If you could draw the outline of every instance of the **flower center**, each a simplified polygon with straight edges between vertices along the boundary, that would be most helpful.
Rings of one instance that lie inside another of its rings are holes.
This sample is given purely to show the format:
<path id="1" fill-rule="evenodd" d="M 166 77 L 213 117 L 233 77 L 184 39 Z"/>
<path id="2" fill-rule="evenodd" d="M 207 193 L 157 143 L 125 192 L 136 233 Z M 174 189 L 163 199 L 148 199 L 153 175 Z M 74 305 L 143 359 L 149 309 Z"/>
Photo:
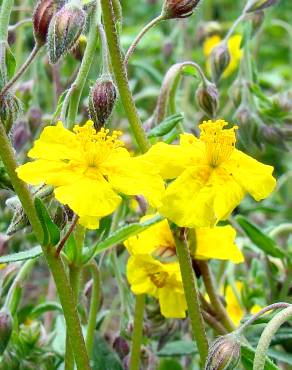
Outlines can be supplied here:
<path id="1" fill-rule="evenodd" d="M 84 157 L 83 159 L 87 165 L 88 169 L 97 168 L 100 164 L 102 162 L 107 159 L 113 150 L 124 145 L 122 141 L 117 138 L 123 134 L 119 131 L 113 131 L 111 136 L 108 129 L 102 128 L 97 132 L 94 127 L 94 123 L 91 121 L 87 121 L 84 126 L 80 126 L 76 125 L 73 130 L 77 136 L 78 141 L 80 142 L 84 152 Z"/>
<path id="2" fill-rule="evenodd" d="M 223 128 L 229 124 L 223 120 L 217 120 L 215 121 L 204 121 L 199 127 L 201 131 L 200 140 L 205 143 L 205 147 L 207 159 L 208 163 L 213 167 L 215 167 L 219 165 L 223 162 L 229 159 L 234 149 L 236 140 L 235 130 L 238 129 L 238 126 L 234 126 L 228 130 Z"/>
<path id="3" fill-rule="evenodd" d="M 164 271 L 158 271 L 160 272 L 153 273 L 149 275 L 149 276 L 151 280 L 158 288 L 162 288 L 165 284 L 168 277 L 168 273 Z"/>

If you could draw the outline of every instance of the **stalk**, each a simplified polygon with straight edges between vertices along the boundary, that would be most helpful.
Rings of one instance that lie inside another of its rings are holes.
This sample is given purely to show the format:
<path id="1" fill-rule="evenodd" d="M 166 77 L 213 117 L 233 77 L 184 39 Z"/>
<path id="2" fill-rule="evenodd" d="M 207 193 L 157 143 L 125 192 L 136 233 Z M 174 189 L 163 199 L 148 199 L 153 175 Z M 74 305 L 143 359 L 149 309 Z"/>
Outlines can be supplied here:
<path id="1" fill-rule="evenodd" d="M 145 301 L 145 295 L 137 295 L 136 297 L 136 301 L 134 321 L 134 326 L 132 338 L 132 344 L 130 361 L 130 365 L 129 369 L 132 370 L 139 370 L 140 366 L 140 353 L 143 335 L 143 321 Z"/>

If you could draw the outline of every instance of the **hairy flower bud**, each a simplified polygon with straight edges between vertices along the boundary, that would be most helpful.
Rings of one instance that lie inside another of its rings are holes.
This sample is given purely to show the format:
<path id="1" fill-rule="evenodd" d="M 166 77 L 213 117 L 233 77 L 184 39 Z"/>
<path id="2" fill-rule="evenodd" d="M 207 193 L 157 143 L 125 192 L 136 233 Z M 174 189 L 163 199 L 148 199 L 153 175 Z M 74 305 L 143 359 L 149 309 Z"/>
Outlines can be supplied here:
<path id="1" fill-rule="evenodd" d="M 196 98 L 198 106 L 208 115 L 208 117 L 214 118 L 216 115 L 219 103 L 219 93 L 217 89 L 215 84 L 207 82 L 209 83 L 205 84 L 204 84 L 199 87 L 196 93 Z"/>
<path id="2" fill-rule="evenodd" d="M 288 149 L 285 143 L 285 140 L 286 136 L 283 131 L 279 128 L 274 126 L 269 126 L 265 125 L 260 128 L 258 135 L 259 135 L 259 140 L 264 142 L 268 144 L 274 145 L 281 149 L 287 150 Z"/>
<path id="3" fill-rule="evenodd" d="M 8 93 L 4 96 L 3 96 L 1 101 L 0 108 L 0 120 L 3 124 L 4 125 L 7 132 L 9 132 L 12 127 L 14 123 L 19 117 L 22 111 L 22 105 L 19 99 L 15 96 L 9 93 Z"/>
<path id="4" fill-rule="evenodd" d="M 122 336 L 117 336 L 114 341 L 113 343 L 113 347 L 116 352 L 121 360 L 122 360 L 129 354 L 130 350 L 129 345 L 125 338 L 121 337 Z"/>
<path id="5" fill-rule="evenodd" d="M 39 0 L 35 8 L 33 15 L 33 20 L 34 36 L 36 41 L 40 46 L 46 43 L 47 36 L 50 23 L 53 16 L 61 7 L 66 2 L 61 0 Z"/>
<path id="6" fill-rule="evenodd" d="M 7 309 L 3 308 L 0 312 L 0 354 L 1 356 L 4 352 L 7 346 L 11 336 L 13 323 L 11 314 L 10 313 Z"/>
<path id="7" fill-rule="evenodd" d="M 197 6 L 200 0 L 165 0 L 163 6 L 161 15 L 166 19 L 185 18 L 191 16 L 194 10 Z"/>
<path id="8" fill-rule="evenodd" d="M 225 70 L 228 66 L 230 62 L 231 58 L 227 43 L 224 41 L 214 48 L 212 52 L 210 57 L 211 71 L 212 77 L 215 82 L 217 82 L 221 77 Z"/>
<path id="9" fill-rule="evenodd" d="M 116 99 L 117 95 L 117 91 L 115 85 L 110 77 L 103 77 L 98 79 L 91 89 L 89 100 L 89 114 L 94 123 L 96 130 L 99 130 L 106 122 L 110 116 L 112 112 Z"/>
<path id="10" fill-rule="evenodd" d="M 87 43 L 87 39 L 86 36 L 82 35 L 81 35 L 76 43 L 76 44 L 72 50 L 72 53 L 75 58 L 80 61 L 82 60 L 86 47 Z"/>
<path id="11" fill-rule="evenodd" d="M 86 21 L 86 14 L 81 7 L 74 4 L 69 3 L 59 10 L 54 16 L 51 21 L 48 32 L 48 51 L 50 63 L 54 64 L 58 62 L 61 57 L 72 49 L 82 32 Z"/>
<path id="12" fill-rule="evenodd" d="M 15 147 L 16 152 L 19 152 L 22 148 L 28 141 L 31 137 L 31 133 L 30 133 L 28 125 L 26 121 L 18 121 L 13 130 L 12 131 L 12 138 L 14 149 Z"/>
<path id="13" fill-rule="evenodd" d="M 265 9 L 274 5 L 279 1 L 277 0 L 251 0 L 248 4 L 246 10 L 247 13 L 256 11 Z"/>
<path id="14" fill-rule="evenodd" d="M 229 370 L 234 369 L 237 367 L 240 357 L 240 340 L 237 334 L 232 333 L 227 335 L 220 337 L 211 344 L 205 366 L 205 370 Z"/>

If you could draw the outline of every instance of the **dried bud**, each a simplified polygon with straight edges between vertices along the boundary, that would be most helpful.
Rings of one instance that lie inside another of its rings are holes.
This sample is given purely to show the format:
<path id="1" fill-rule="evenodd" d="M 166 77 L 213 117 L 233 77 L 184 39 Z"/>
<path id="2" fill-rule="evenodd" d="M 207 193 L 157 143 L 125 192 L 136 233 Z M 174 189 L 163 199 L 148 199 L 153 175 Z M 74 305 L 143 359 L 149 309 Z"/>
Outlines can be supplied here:
<path id="1" fill-rule="evenodd" d="M 66 2 L 59 0 L 39 0 L 35 8 L 33 16 L 33 20 L 34 36 L 36 41 L 40 46 L 46 43 L 47 36 L 50 23 L 53 16 L 61 7 Z"/>
<path id="2" fill-rule="evenodd" d="M 96 130 L 99 130 L 106 122 L 110 116 L 112 112 L 116 99 L 117 95 L 117 91 L 115 85 L 110 77 L 103 77 L 100 79 L 98 79 L 91 89 L 89 100 L 89 114 L 94 123 Z"/>
<path id="3" fill-rule="evenodd" d="M 50 24 L 48 34 L 48 52 L 51 65 L 57 63 L 62 56 L 73 48 L 75 44 L 82 32 L 86 21 L 86 14 L 81 7 L 78 7 L 77 5 L 69 3 L 59 10 L 53 17 Z"/>
<path id="4" fill-rule="evenodd" d="M 17 123 L 12 131 L 13 145 L 17 153 L 18 152 L 22 149 L 22 148 L 28 141 L 31 137 L 31 136 L 28 125 L 27 124 L 25 121 L 19 121 Z"/>
<path id="5" fill-rule="evenodd" d="M 251 0 L 248 4 L 245 11 L 247 12 L 247 13 L 256 11 L 265 9 L 274 5 L 279 1 L 277 0 Z"/>
<path id="6" fill-rule="evenodd" d="M 0 111 L 0 120 L 4 125 L 7 132 L 9 132 L 12 127 L 14 123 L 19 117 L 22 111 L 22 105 L 19 99 L 15 97 L 15 96 L 8 93 L 6 95 L 1 98 Z"/>
<path id="7" fill-rule="evenodd" d="M 114 349 L 117 353 L 121 360 L 122 360 L 129 354 L 130 350 L 129 345 L 125 338 L 121 337 L 122 336 L 117 336 L 114 341 L 113 343 L 113 347 Z"/>
<path id="8" fill-rule="evenodd" d="M 163 6 L 161 15 L 166 19 L 185 18 L 191 16 L 194 10 L 197 6 L 200 0 L 165 0 Z"/>
<path id="9" fill-rule="evenodd" d="M 214 48 L 212 52 L 210 57 L 211 71 L 212 77 L 215 82 L 219 81 L 226 68 L 227 68 L 230 62 L 231 58 L 227 43 L 223 40 L 219 45 Z"/>
<path id="10" fill-rule="evenodd" d="M 208 115 L 208 117 L 214 118 L 216 115 L 219 104 L 219 93 L 217 89 L 215 84 L 208 82 L 208 83 L 201 85 L 198 89 L 196 93 L 196 98 L 198 106 Z"/>
<path id="11" fill-rule="evenodd" d="M 237 367 L 240 357 L 240 337 L 236 334 L 232 333 L 227 335 L 219 337 L 218 339 L 213 342 L 209 349 L 209 351 L 205 366 L 205 370 L 229 370 L 234 369 Z"/>
<path id="12" fill-rule="evenodd" d="M 3 308 L 0 312 L 0 354 L 1 356 L 4 352 L 7 346 L 11 336 L 13 323 L 11 314 L 10 313 L 7 309 Z"/>

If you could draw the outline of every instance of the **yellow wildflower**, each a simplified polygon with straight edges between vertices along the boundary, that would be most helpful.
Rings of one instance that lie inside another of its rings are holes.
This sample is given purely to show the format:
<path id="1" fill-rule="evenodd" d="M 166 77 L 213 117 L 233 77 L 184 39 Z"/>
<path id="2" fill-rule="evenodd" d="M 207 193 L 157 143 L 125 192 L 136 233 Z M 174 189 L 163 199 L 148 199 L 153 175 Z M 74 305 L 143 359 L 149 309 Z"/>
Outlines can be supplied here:
<path id="1" fill-rule="evenodd" d="M 243 54 L 242 49 L 240 48 L 242 40 L 242 36 L 237 34 L 230 37 L 227 42 L 228 48 L 230 55 L 230 62 L 223 74 L 223 77 L 227 77 L 231 75 L 238 67 L 238 66 Z M 222 40 L 219 35 L 213 35 L 205 40 L 203 46 L 203 50 L 204 54 L 207 58 L 207 70 L 210 74 L 210 56 L 214 48 L 219 45 Z"/>
<path id="2" fill-rule="evenodd" d="M 235 243 L 236 231 L 230 226 L 222 226 L 224 227 L 206 228 L 198 228 L 194 230 L 196 243 L 196 249 L 193 257 L 197 259 L 213 259 L 230 260 L 236 263 L 240 263 L 244 261 L 243 255 Z M 150 254 L 153 256 L 161 256 L 166 257 L 175 254 L 175 242 L 167 220 L 165 219 L 137 235 L 130 238 L 125 242 L 125 245 L 131 254 Z M 153 217 L 153 215 L 144 217 L 140 220 L 143 221 L 149 217 Z"/>
<path id="3" fill-rule="evenodd" d="M 142 157 L 131 157 L 128 151 L 123 146 L 123 142 L 119 140 L 120 132 L 114 130 L 111 136 L 108 130 L 102 128 L 98 133 L 94 128 L 92 121 L 88 121 L 83 127 L 76 125 L 72 132 L 62 126 L 61 121 L 55 126 L 46 127 L 32 149 L 28 152 L 28 156 L 37 160 L 25 164 L 17 168 L 17 173 L 20 178 L 30 184 L 35 185 L 43 183 L 49 184 L 55 187 L 55 196 L 58 201 L 69 206 L 80 218 L 80 223 L 89 228 L 97 228 L 99 224 L 99 219 L 112 213 L 118 206 L 121 201 L 120 193 L 128 195 L 143 194 L 153 207 L 159 206 L 162 193 L 164 189 L 163 182 L 154 166 Z"/>
<path id="4" fill-rule="evenodd" d="M 213 227 L 219 220 L 226 219 L 248 192 L 254 199 L 258 201 L 267 197 L 274 189 L 276 182 L 272 175 L 273 167 L 261 163 L 235 148 L 236 137 L 235 132 L 236 126 L 229 129 L 224 128 L 229 124 L 223 120 L 203 122 L 199 127 L 201 131 L 200 139 L 190 134 L 181 134 L 179 145 L 169 145 L 161 142 L 154 145 L 144 157 L 156 165 L 160 170 L 161 175 L 166 179 L 175 179 L 168 187 L 162 200 L 163 205 L 159 208 L 159 212 L 180 226 L 192 228 L 199 227 Z"/>
<path id="5" fill-rule="evenodd" d="M 180 269 L 178 262 L 162 263 L 151 256 L 147 254 L 135 254 L 130 257 L 127 264 L 127 277 L 134 294 L 148 294 L 158 299 L 162 315 L 168 318 L 184 318 L 186 315 L 185 310 L 186 312 L 187 307 L 184 294 Z"/>

